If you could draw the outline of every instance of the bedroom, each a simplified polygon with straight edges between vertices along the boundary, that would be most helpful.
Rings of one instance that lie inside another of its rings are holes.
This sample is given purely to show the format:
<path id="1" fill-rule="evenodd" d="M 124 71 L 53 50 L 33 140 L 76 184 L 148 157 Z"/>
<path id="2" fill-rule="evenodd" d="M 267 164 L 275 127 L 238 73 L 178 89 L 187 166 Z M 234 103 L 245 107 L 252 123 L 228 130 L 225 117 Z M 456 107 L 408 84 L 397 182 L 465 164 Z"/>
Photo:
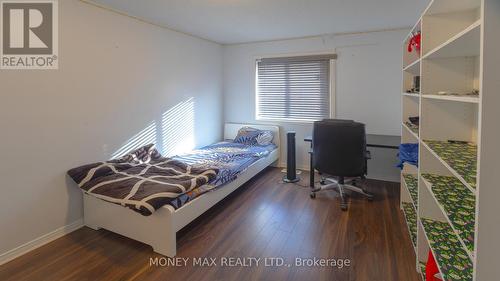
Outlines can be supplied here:
<path id="1" fill-rule="evenodd" d="M 499 48 L 498 31 L 499 2 L 492 0 L 341 1 L 333 0 L 295 1 L 149 1 L 141 5 L 131 0 L 2 1 L 0 79 L 2 98 L 0 105 L 1 152 L 0 175 L 4 195 L 0 197 L 0 280 L 233 280 L 305 280 L 419 280 L 432 254 L 442 280 L 495 280 L 499 270 L 495 263 L 500 244 L 491 237 L 499 237 L 496 174 L 499 136 L 497 128 Z M 319 153 L 317 133 L 323 119 L 348 119 L 364 129 L 365 145 L 370 154 L 365 166 L 367 180 L 357 181 L 373 198 L 350 191 L 342 197 L 337 185 L 331 190 L 317 191 L 318 187 L 330 184 L 319 173 L 318 159 L 324 157 L 347 164 L 353 158 L 330 157 L 329 153 Z M 445 224 L 457 243 L 457 251 L 466 255 L 460 267 L 464 274 L 454 278 L 429 235 L 426 218 Z M 430 173 L 453 179 L 460 196 L 474 203 L 466 215 L 431 186 Z M 418 166 L 405 162 L 403 171 L 397 168 L 399 143 L 418 145 Z M 470 146 L 472 153 L 440 154 L 438 140 L 457 147 Z M 166 193 L 164 202 L 144 200 L 157 188 Z M 416 131 L 409 117 L 422 117 Z M 408 210 L 413 209 L 415 220 L 408 219 Z M 144 191 L 144 198 L 135 198 L 137 191 Z M 464 161 L 475 165 L 454 166 Z"/>

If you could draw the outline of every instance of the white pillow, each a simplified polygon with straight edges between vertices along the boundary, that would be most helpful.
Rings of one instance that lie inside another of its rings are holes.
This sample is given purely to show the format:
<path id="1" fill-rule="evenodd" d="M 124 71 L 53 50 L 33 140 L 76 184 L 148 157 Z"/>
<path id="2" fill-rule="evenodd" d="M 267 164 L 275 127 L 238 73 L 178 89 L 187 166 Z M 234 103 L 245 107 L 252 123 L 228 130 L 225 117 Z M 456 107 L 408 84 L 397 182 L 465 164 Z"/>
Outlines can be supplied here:
<path id="1" fill-rule="evenodd" d="M 273 133 L 270 131 L 264 130 L 266 131 L 261 131 L 259 135 L 258 135 L 256 139 L 258 144 L 263 146 L 271 144 L 273 139 Z"/>

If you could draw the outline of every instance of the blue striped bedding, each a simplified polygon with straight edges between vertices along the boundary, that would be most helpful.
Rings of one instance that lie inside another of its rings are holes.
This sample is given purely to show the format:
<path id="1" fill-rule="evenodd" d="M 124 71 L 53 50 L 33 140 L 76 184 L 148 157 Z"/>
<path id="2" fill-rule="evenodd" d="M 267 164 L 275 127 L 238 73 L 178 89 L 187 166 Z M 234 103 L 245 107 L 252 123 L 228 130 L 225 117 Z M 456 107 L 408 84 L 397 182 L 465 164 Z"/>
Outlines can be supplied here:
<path id="1" fill-rule="evenodd" d="M 208 184 L 187 193 L 181 195 L 168 203 L 176 209 L 204 193 L 215 188 L 221 187 L 226 184 L 235 180 L 239 174 L 252 164 L 258 160 L 269 155 L 272 151 L 276 149 L 276 145 L 272 144 L 264 146 L 254 145 L 248 145 L 240 143 L 235 143 L 231 141 L 224 141 L 209 145 L 182 155 L 175 156 L 172 158 L 188 164 L 214 169 L 215 167 L 219 172 L 215 179 Z"/>

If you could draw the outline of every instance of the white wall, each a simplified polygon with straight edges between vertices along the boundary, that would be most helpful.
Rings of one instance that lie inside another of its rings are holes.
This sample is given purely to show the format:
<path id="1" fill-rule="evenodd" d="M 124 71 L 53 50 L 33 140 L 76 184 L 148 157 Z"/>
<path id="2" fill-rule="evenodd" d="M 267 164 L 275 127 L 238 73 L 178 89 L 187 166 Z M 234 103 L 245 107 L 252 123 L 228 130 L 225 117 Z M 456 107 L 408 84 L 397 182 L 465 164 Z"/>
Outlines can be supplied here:
<path id="1" fill-rule="evenodd" d="M 336 68 L 336 106 L 334 110 L 337 118 L 352 119 L 365 123 L 369 134 L 401 135 L 401 91 L 402 41 L 408 30 L 399 30 L 348 35 L 328 36 L 247 44 L 229 45 L 224 47 L 224 118 L 226 122 L 255 122 L 255 57 L 290 54 L 303 54 L 321 52 L 336 52 L 338 56 Z M 312 124 L 281 123 L 283 133 L 282 140 L 282 148 L 286 145 L 285 133 L 289 130 L 297 131 L 297 167 L 302 168 L 308 168 L 308 156 L 307 152 L 308 144 L 302 141 L 304 137 L 311 134 Z M 380 151 L 376 149 L 375 154 L 387 154 L 382 157 L 376 157 L 370 165 L 386 165 L 387 169 L 368 169 L 379 173 L 370 173 L 369 177 L 390 180 L 399 181 L 399 175 L 398 170 L 394 168 L 395 151 L 388 150 Z M 286 162 L 286 149 L 282 149 L 281 166 Z M 379 171 L 388 171 L 383 173 Z"/>
<path id="2" fill-rule="evenodd" d="M 80 191 L 66 179 L 65 172 L 69 169 L 85 163 L 107 159 L 126 144 L 136 133 L 143 132 L 136 140 L 159 142 L 164 152 L 174 152 L 220 140 L 222 132 L 222 49 L 220 45 L 157 27 L 74 0 L 59 1 L 60 59 L 58 71 L 0 71 L 1 98 L 0 105 L 1 158 L 0 165 L 1 192 L 0 201 L 0 254 L 82 218 L 82 203 Z M 172 116 L 182 116 L 170 123 Z"/>

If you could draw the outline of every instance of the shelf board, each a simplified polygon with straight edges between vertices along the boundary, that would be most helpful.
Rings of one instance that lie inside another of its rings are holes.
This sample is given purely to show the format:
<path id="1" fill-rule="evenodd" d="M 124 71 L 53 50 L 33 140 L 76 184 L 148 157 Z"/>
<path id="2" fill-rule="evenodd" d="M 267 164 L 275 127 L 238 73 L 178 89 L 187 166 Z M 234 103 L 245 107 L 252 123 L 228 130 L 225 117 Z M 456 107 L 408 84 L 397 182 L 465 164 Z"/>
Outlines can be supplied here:
<path id="1" fill-rule="evenodd" d="M 403 96 L 414 97 L 418 98 L 419 96 L 420 98 L 420 94 L 418 93 L 403 93 Z"/>
<path id="2" fill-rule="evenodd" d="M 405 71 L 411 73 L 411 74 L 419 76 L 420 74 L 420 63 L 421 59 L 419 58 L 417 59 L 405 67 L 404 66 L 403 71 Z"/>
<path id="3" fill-rule="evenodd" d="M 471 96 L 451 95 L 431 95 L 426 94 L 422 95 L 422 98 L 451 101 L 461 102 L 470 103 L 479 103 L 479 97 L 477 96 Z"/>
<path id="4" fill-rule="evenodd" d="M 428 174 L 422 174 L 424 181 L 437 201 L 439 206 L 450 223 L 452 228 L 461 240 L 464 247 L 467 250 L 470 257 L 472 259 L 474 251 L 475 212 L 475 197 L 456 177 L 443 176 Z"/>
<path id="5" fill-rule="evenodd" d="M 423 59 L 448 58 L 455 57 L 463 57 L 478 56 L 480 51 L 480 30 L 481 22 L 482 21 L 478 20 L 468 27 L 445 42 L 427 53 L 423 57 Z"/>
<path id="6" fill-rule="evenodd" d="M 440 271 L 444 280 L 455 281 L 473 280 L 473 263 L 462 246 L 449 224 L 445 222 L 441 222 L 425 218 L 422 218 L 420 221 L 423 227 L 425 235 L 429 243 L 431 249 Z"/>
<path id="7" fill-rule="evenodd" d="M 477 170 L 477 147 L 478 146 L 466 143 L 452 143 L 445 141 L 438 141 L 424 140 L 423 143 L 431 153 L 435 155 L 469 190 L 475 194 Z"/>
<path id="8" fill-rule="evenodd" d="M 414 248 L 416 248 L 417 232 L 417 218 L 416 211 L 414 208 L 413 204 L 408 202 L 402 202 L 403 211 L 405 218 L 406 224 L 407 224 L 411 240 Z"/>
<path id="9" fill-rule="evenodd" d="M 409 174 L 403 174 L 403 177 L 404 183 L 409 193 L 414 205 L 417 210 L 418 207 L 418 179 L 416 176 Z"/>
<path id="10" fill-rule="evenodd" d="M 414 125 L 409 122 L 404 122 L 403 125 L 410 133 L 412 133 L 417 140 L 419 139 L 419 130 L 418 126 Z"/>

